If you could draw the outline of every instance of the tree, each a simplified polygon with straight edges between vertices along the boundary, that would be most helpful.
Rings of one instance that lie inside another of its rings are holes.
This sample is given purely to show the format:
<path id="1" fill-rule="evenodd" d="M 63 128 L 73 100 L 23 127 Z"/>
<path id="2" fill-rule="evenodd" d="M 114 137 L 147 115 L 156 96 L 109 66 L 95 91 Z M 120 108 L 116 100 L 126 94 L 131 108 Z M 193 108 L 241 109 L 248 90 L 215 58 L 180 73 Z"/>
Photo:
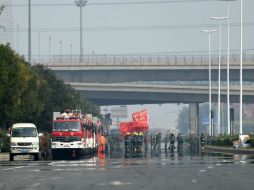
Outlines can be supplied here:
<path id="1" fill-rule="evenodd" d="M 0 119 L 0 126 L 6 125 L 10 126 L 14 122 L 31 122 L 36 124 L 39 129 L 45 131 L 45 130 L 50 131 L 51 121 L 52 121 L 53 111 L 61 111 L 67 107 L 75 109 L 79 109 L 97 116 L 100 116 L 99 107 L 88 101 L 83 99 L 69 84 L 65 84 L 64 81 L 57 79 L 53 72 L 41 65 L 32 66 L 27 63 L 24 58 L 15 53 L 10 47 L 9 45 L 0 45 Z"/>

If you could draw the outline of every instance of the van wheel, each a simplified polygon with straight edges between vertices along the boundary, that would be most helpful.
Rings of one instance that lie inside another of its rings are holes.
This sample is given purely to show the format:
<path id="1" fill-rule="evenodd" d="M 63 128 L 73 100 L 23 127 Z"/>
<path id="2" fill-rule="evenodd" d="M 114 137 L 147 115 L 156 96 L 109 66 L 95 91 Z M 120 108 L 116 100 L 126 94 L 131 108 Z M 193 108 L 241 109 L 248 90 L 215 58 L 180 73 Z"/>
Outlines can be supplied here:
<path id="1" fill-rule="evenodd" d="M 38 161 L 39 159 L 39 153 L 35 154 L 34 155 L 34 161 Z"/>
<path id="2" fill-rule="evenodd" d="M 9 156 L 9 161 L 14 161 L 14 155 L 10 153 Z"/>

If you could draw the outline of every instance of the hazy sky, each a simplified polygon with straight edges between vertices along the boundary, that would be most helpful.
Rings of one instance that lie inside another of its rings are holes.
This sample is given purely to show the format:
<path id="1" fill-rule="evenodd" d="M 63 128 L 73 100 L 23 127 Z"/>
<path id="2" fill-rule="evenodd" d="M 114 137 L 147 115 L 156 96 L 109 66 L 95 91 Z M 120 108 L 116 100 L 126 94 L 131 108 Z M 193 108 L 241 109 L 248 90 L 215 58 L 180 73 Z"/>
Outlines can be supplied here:
<path id="1" fill-rule="evenodd" d="M 227 3 L 216 0 L 191 0 L 187 2 L 188 0 L 111 0 L 89 0 L 87 5 L 83 10 L 83 23 L 85 27 L 83 34 L 84 53 L 89 54 L 93 53 L 98 54 L 145 53 L 182 52 L 197 52 L 202 51 L 206 52 L 208 48 L 208 36 L 200 32 L 201 28 L 218 28 L 218 22 L 210 19 L 213 16 L 227 16 Z M 32 0 L 32 8 L 32 55 L 37 56 L 38 54 L 48 56 L 49 54 L 49 35 L 52 39 L 52 54 L 60 55 L 60 45 L 59 41 L 62 41 L 62 54 L 71 54 L 71 43 L 73 47 L 72 53 L 78 55 L 79 53 L 79 9 L 74 4 L 73 0 Z M 149 109 L 152 127 L 164 127 L 174 126 L 177 116 L 178 111 L 182 107 L 175 104 L 167 104 L 163 105 L 145 105 L 129 106 L 129 119 L 131 113 L 145 108 Z M 27 56 L 27 29 L 28 11 L 27 6 L 19 6 L 27 4 L 28 0 L 13 0 L 14 46 L 17 50 L 17 42 L 19 42 L 19 52 Z M 253 53 L 254 45 L 254 14 L 253 10 L 254 6 L 254 0 L 243 0 L 244 6 L 244 22 L 248 24 L 244 28 L 244 49 L 253 49 L 248 51 Z M 231 21 L 231 34 L 230 41 L 232 50 L 239 50 L 240 46 L 240 0 L 237 0 L 230 3 Z M 212 38 L 212 50 L 218 50 L 219 35 L 215 34 Z M 226 50 L 226 27 L 223 27 L 222 41 L 223 40 L 222 48 Z M 144 2 L 146 3 L 128 4 L 114 4 L 113 2 Z M 99 3 L 111 3 L 113 4 L 102 5 Z M 20 27 L 20 31 L 17 31 L 17 23 Z M 159 2 L 149 4 L 145 2 Z"/>
<path id="2" fill-rule="evenodd" d="M 206 34 L 200 32 L 201 26 L 209 26 L 212 28 L 218 28 L 216 21 L 209 19 L 212 16 L 227 16 L 227 3 L 216 0 L 192 0 L 185 2 L 189 0 L 118 0 L 89 0 L 87 5 L 83 10 L 83 22 L 85 30 L 83 34 L 84 38 L 84 53 L 89 54 L 93 53 L 102 54 L 133 53 L 151 53 L 189 51 L 206 51 L 208 44 L 208 38 Z M 40 50 L 40 55 L 49 55 L 49 35 L 52 39 L 52 54 L 60 54 L 60 46 L 59 41 L 62 41 L 62 54 L 70 54 L 71 44 L 73 45 L 73 54 L 79 54 L 79 8 L 74 5 L 74 0 L 31 0 L 32 5 L 32 55 L 38 55 Z M 17 48 L 17 36 L 19 36 L 19 53 L 27 55 L 27 27 L 28 11 L 27 6 L 19 6 L 22 5 L 27 5 L 28 0 L 12 0 L 14 5 L 13 8 L 13 19 L 15 31 L 19 23 L 21 32 L 14 32 L 14 47 Z M 244 23 L 250 23 L 244 30 L 244 49 L 254 49 L 254 15 L 253 10 L 254 4 L 254 0 L 244 0 Z M 240 30 L 239 26 L 234 26 L 240 23 L 240 0 L 237 0 L 230 3 L 231 21 L 234 25 L 231 28 L 231 49 L 239 50 L 240 36 Z M 99 3 L 108 3 L 111 2 L 161 2 L 150 4 L 118 4 L 102 5 Z M 212 49 L 218 50 L 218 33 L 212 39 Z M 226 29 L 224 26 L 223 31 L 223 49 L 226 49 Z"/>

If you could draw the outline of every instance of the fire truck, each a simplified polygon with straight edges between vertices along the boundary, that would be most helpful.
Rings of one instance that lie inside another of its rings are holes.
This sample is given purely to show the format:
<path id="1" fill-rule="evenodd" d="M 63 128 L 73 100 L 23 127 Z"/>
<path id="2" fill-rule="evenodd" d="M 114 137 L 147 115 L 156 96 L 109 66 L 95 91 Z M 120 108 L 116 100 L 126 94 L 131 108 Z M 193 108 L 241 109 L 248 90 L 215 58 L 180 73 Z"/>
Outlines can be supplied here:
<path id="1" fill-rule="evenodd" d="M 80 110 L 70 110 L 65 112 L 54 119 L 52 129 L 51 140 L 52 160 L 65 159 L 79 159 L 85 156 L 89 156 L 93 155 L 96 151 L 98 143 L 97 140 L 98 135 L 98 131 L 100 127 L 100 122 L 96 121 L 95 123 L 91 114 L 82 114 Z"/>

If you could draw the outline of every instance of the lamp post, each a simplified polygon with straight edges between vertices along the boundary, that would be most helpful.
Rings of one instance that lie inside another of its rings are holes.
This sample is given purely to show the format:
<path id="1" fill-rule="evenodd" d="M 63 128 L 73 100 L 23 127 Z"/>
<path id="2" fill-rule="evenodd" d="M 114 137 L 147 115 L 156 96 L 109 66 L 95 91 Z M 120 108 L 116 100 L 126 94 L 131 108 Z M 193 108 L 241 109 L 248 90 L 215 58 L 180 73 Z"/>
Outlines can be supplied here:
<path id="1" fill-rule="evenodd" d="M 240 32 L 241 30 L 240 35 L 240 119 L 239 134 L 242 135 L 242 110 L 243 112 L 242 107 L 243 109 L 242 101 L 243 97 L 241 96 L 243 96 L 242 91 L 243 91 L 242 86 L 243 85 L 242 82 L 242 68 L 243 52 L 243 4 L 242 0 L 241 0 L 240 5 L 241 3 L 240 8 L 240 16 L 241 14 L 240 18 L 241 26 Z"/>
<path id="2" fill-rule="evenodd" d="M 85 7 L 86 3 L 87 5 L 88 0 L 77 0 L 75 1 L 76 7 L 77 5 L 80 9 L 80 56 L 79 61 L 81 64 L 83 57 L 83 46 L 82 31 L 82 8 Z"/>
<path id="3" fill-rule="evenodd" d="M 229 64 L 230 60 L 229 62 L 230 45 L 229 39 L 230 33 L 230 2 L 228 1 L 236 1 L 234 0 L 219 0 L 222 1 L 227 1 L 227 18 L 228 16 L 227 24 L 227 29 L 228 27 L 227 34 L 227 132 L 228 134 L 232 133 L 230 131 L 230 94 L 229 90 L 230 86 L 229 79 L 229 66 L 230 68 Z"/>
<path id="4" fill-rule="evenodd" d="M 40 62 L 40 31 L 38 34 L 38 58 Z"/>
<path id="5" fill-rule="evenodd" d="M 62 59 L 62 41 L 60 39 L 59 44 L 59 51 L 60 59 Z"/>
<path id="6" fill-rule="evenodd" d="M 19 28 L 20 28 L 19 24 L 17 24 L 17 52 L 19 52 Z"/>
<path id="7" fill-rule="evenodd" d="M 208 37 L 209 45 L 209 135 L 212 136 L 213 136 L 213 125 L 212 120 L 211 116 L 212 118 L 212 113 L 211 98 L 211 34 L 215 32 L 218 32 L 218 30 L 206 30 L 202 29 L 201 32 L 203 32 L 207 33 L 209 38 Z"/>
<path id="8" fill-rule="evenodd" d="M 70 44 L 70 62 L 72 62 L 72 50 L 73 46 L 74 45 Z"/>
<path id="9" fill-rule="evenodd" d="M 222 21 L 226 19 L 228 19 L 228 17 L 211 17 L 211 19 L 218 20 L 219 22 L 219 34 L 220 32 L 219 39 L 219 58 L 218 79 L 218 104 L 217 121 L 217 132 L 219 135 L 221 131 L 220 130 L 220 113 L 221 111 L 220 106 L 221 108 L 220 104 L 221 100 L 220 102 L 220 97 L 221 91 L 220 93 L 221 83 L 221 35 Z"/>
<path id="10" fill-rule="evenodd" d="M 28 0 L 28 61 L 31 65 L 31 0 Z"/>
<path id="11" fill-rule="evenodd" d="M 50 35 L 48 39 L 49 41 L 49 60 L 51 64 L 51 40 L 52 40 Z"/>

